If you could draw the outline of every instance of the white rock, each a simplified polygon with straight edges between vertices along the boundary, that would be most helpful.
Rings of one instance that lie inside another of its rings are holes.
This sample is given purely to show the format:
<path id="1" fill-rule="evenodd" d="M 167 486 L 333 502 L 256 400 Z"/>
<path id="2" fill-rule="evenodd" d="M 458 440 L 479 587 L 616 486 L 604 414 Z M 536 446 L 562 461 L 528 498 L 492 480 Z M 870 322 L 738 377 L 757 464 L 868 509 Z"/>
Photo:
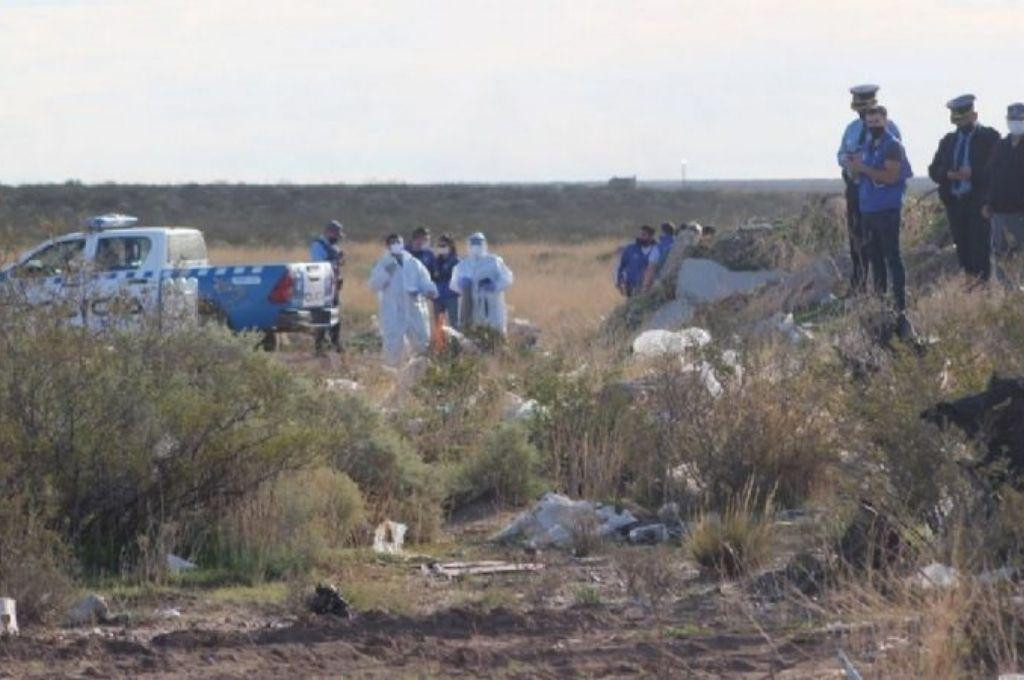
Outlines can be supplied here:
<path id="1" fill-rule="evenodd" d="M 0 598 L 0 636 L 9 635 L 17 635 L 19 632 L 16 610 L 16 601 L 11 598 Z"/>
<path id="2" fill-rule="evenodd" d="M 726 299 L 740 293 L 748 293 L 758 289 L 767 284 L 782 279 L 784 273 L 776 271 L 733 271 L 710 259 L 688 258 L 682 262 L 677 276 L 676 289 L 676 298 L 699 304 L 711 303 Z"/>
<path id="3" fill-rule="evenodd" d="M 170 573 L 175 574 L 196 569 L 197 565 L 188 560 L 172 554 L 167 554 L 167 566 Z"/>
<path id="4" fill-rule="evenodd" d="M 934 562 L 919 570 L 918 574 L 913 578 L 916 585 L 923 589 L 929 589 L 938 588 L 943 589 L 955 586 L 959 579 L 959 575 L 957 569 L 937 562 Z"/>
<path id="5" fill-rule="evenodd" d="M 374 552 L 381 554 L 397 554 L 401 553 L 403 548 L 405 535 L 408 529 L 407 525 L 389 520 L 385 520 L 378 525 L 374 534 L 373 547 Z"/>
<path id="6" fill-rule="evenodd" d="M 109 617 L 109 609 L 105 598 L 96 594 L 89 594 L 81 599 L 73 605 L 69 611 L 67 619 L 67 624 L 71 626 L 77 626 L 90 625 L 99 622 L 105 622 Z"/>
<path id="7" fill-rule="evenodd" d="M 680 331 L 654 330 L 649 330 L 642 333 L 634 340 L 632 347 L 634 354 L 643 357 L 653 357 L 684 354 L 690 350 L 702 347 L 711 342 L 712 338 L 709 332 L 702 328 L 692 327 Z"/>

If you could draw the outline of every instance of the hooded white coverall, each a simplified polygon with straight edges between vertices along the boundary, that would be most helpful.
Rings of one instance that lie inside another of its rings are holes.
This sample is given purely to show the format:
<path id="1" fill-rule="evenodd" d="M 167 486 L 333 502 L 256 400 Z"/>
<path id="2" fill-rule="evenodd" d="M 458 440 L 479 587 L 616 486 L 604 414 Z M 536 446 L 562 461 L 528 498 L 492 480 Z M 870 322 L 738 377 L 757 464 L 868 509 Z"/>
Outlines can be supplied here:
<path id="1" fill-rule="evenodd" d="M 507 312 L 504 292 L 514 281 L 513 274 L 500 256 L 485 252 L 480 255 L 469 254 L 457 264 L 452 273 L 452 285 L 457 287 L 462 296 L 463 312 L 467 310 L 471 313 L 467 317 L 460 313 L 461 324 L 465 327 L 473 325 L 488 325 L 505 335 L 507 331 Z M 462 289 L 462 282 L 466 277 L 472 281 L 469 292 Z M 480 283 L 490 280 L 492 290 L 482 289 Z"/>
<path id="2" fill-rule="evenodd" d="M 437 290 L 428 271 L 421 262 L 406 252 L 397 255 L 385 254 L 375 264 L 371 272 L 369 283 L 370 288 L 378 294 L 379 306 L 378 318 L 383 344 L 383 355 L 386 365 L 400 366 L 406 354 L 406 340 L 414 354 L 424 354 L 430 346 L 430 316 L 425 296 L 436 296 Z"/>

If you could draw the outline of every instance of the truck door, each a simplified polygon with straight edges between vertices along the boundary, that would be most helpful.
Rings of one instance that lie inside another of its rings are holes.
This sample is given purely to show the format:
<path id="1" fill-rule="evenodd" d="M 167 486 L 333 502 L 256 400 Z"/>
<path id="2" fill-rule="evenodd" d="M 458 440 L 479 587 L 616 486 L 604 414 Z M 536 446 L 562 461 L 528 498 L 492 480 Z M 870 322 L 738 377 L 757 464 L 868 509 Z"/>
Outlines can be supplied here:
<path id="1" fill-rule="evenodd" d="M 86 238 L 69 238 L 45 245 L 23 259 L 11 272 L 14 294 L 21 298 L 16 301 L 34 307 L 50 307 L 62 318 L 74 323 L 84 322 L 83 288 Z"/>
<path id="2" fill-rule="evenodd" d="M 158 312 L 158 295 L 160 283 L 160 272 L 141 269 L 153 245 L 151 237 L 140 235 L 120 235 L 113 233 L 98 237 L 93 258 L 93 267 L 86 293 L 86 315 L 88 326 L 98 329 L 112 325 L 120 327 L 131 327 L 137 325 L 143 317 Z"/>

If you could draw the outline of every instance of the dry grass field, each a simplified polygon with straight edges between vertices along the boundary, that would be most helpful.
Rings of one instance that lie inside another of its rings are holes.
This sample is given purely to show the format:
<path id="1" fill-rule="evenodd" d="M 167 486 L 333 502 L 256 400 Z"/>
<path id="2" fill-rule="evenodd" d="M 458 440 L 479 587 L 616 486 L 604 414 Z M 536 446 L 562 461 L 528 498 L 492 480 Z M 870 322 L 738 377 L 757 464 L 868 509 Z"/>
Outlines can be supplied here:
<path id="1" fill-rule="evenodd" d="M 592 326 L 622 300 L 613 284 L 614 268 L 617 264 L 616 255 L 620 242 L 608 239 L 600 239 L 577 245 L 559 246 L 552 243 L 532 242 L 508 243 L 494 250 L 506 260 L 517 280 L 507 294 L 512 316 L 529 318 L 547 331 L 556 332 Z M 383 251 L 380 243 L 350 242 L 345 245 L 347 256 L 346 282 L 343 292 L 343 306 L 354 312 L 376 313 L 376 299 L 366 284 L 372 264 Z M 306 260 L 309 256 L 305 248 L 245 247 L 224 246 L 211 248 L 210 259 L 213 264 L 231 264 Z"/>

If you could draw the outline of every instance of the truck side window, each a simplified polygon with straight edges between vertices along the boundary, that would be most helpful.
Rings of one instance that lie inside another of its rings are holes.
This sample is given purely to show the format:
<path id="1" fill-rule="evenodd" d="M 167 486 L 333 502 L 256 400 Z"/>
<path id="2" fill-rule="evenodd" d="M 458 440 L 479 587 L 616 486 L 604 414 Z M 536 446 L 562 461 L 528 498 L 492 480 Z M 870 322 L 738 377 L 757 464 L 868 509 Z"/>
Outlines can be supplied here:
<path id="1" fill-rule="evenodd" d="M 175 267 L 179 266 L 184 262 L 202 262 L 207 260 L 207 252 L 204 237 L 200 234 L 192 233 L 170 234 L 167 242 L 168 254 L 168 264 Z"/>
<path id="2" fill-rule="evenodd" d="M 23 263 L 17 267 L 17 275 L 21 277 L 45 276 L 53 276 L 68 273 L 69 269 L 81 264 L 81 260 L 85 245 L 85 239 L 74 239 L 54 243 L 36 252 Z"/>
<path id="3" fill-rule="evenodd" d="M 97 271 L 114 271 L 135 270 L 143 266 L 152 246 L 150 238 L 133 236 L 134 237 L 105 237 L 98 240 L 95 258 L 95 263 Z"/>

